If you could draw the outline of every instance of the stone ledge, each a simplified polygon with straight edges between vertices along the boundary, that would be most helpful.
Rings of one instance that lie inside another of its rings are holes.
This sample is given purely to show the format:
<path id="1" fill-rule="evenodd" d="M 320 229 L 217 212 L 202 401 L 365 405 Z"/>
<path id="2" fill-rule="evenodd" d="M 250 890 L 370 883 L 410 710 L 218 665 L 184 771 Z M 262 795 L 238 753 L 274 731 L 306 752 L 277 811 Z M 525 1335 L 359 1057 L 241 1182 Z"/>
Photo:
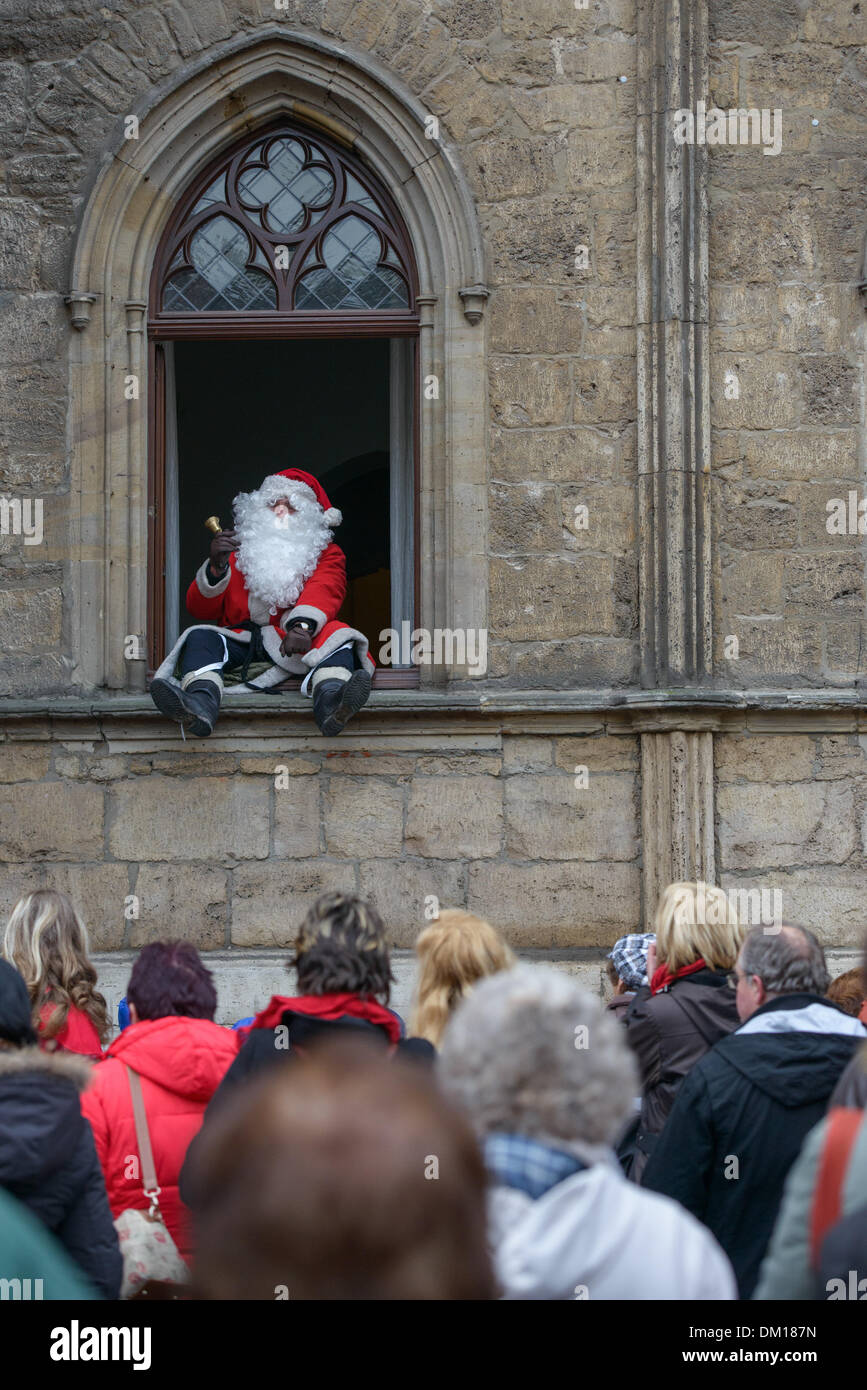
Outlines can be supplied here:
<path id="1" fill-rule="evenodd" d="M 429 734 L 441 725 L 453 732 L 475 732 L 481 723 L 506 734 L 531 727 L 542 733 L 609 731 L 624 734 L 666 732 L 677 729 L 718 732 L 736 728 L 774 728 L 777 721 L 788 728 L 798 717 L 807 724 L 825 724 L 841 732 L 867 730 L 867 690 L 835 688 L 761 689 L 744 690 L 687 687 L 664 690 L 578 689 L 569 691 L 473 689 L 447 691 L 377 690 L 349 736 L 375 738 L 393 733 L 396 725 L 417 722 L 421 735 Z M 102 693 L 93 695 L 0 699 L 0 727 L 40 721 L 40 737 L 47 737 L 43 722 L 62 724 L 66 721 L 122 722 L 152 733 L 168 725 L 144 694 Z M 293 693 L 280 696 L 239 697 L 225 701 L 220 720 L 225 732 L 243 736 L 243 723 L 280 722 L 279 733 L 315 737 L 309 700 Z"/>

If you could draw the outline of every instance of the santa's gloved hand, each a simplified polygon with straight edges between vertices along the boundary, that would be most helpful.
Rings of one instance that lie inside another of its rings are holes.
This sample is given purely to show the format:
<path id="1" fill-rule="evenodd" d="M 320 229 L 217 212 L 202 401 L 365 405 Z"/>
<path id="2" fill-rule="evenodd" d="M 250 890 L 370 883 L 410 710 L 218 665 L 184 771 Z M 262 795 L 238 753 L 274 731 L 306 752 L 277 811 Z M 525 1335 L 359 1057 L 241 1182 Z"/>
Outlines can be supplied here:
<path id="1" fill-rule="evenodd" d="M 308 652 L 312 645 L 312 635 L 306 628 L 299 626 L 293 626 L 285 635 L 281 644 L 281 653 L 285 656 L 302 655 Z"/>
<path id="2" fill-rule="evenodd" d="M 219 574 L 225 571 L 229 561 L 229 555 L 238 548 L 237 536 L 234 530 L 221 530 L 214 537 L 211 543 L 209 561 L 211 571 L 215 574 Z"/>

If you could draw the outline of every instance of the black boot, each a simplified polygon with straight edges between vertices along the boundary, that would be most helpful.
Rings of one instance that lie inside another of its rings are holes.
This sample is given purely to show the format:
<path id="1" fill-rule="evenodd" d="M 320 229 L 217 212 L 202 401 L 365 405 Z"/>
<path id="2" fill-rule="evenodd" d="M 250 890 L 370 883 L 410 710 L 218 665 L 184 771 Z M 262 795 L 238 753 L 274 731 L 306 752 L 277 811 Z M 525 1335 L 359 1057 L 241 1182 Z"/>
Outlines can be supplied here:
<path id="1" fill-rule="evenodd" d="M 184 690 L 174 682 L 156 678 L 151 684 L 150 693 L 160 712 L 181 724 L 184 729 L 199 737 L 210 736 L 216 722 L 221 702 L 221 689 L 214 681 L 205 679 L 194 681 Z"/>
<path id="2" fill-rule="evenodd" d="M 323 679 L 315 685 L 313 695 L 313 712 L 317 725 L 324 736 L 336 736 L 341 732 L 347 722 L 367 701 L 371 688 L 371 677 L 368 671 L 359 668 L 345 682 L 338 679 Z"/>
<path id="3" fill-rule="evenodd" d="M 216 724 L 221 702 L 221 689 L 211 680 L 199 680 L 191 683 L 183 693 L 186 699 L 187 706 L 193 714 L 193 721 L 189 726 L 190 732 L 199 737 L 208 737 Z"/>

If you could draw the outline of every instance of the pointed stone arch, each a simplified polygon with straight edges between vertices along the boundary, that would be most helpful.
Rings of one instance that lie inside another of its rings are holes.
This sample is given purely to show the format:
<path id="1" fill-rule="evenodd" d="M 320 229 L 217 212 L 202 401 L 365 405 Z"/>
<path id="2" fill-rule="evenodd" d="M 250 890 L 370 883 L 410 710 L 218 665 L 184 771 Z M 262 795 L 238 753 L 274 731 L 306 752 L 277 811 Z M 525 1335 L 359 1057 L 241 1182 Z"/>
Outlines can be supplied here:
<path id="1" fill-rule="evenodd" d="M 129 659 L 128 636 L 143 636 L 146 622 L 148 467 L 147 297 L 150 274 L 160 237 L 176 202 L 198 171 L 236 139 L 288 114 L 346 144 L 375 171 L 394 197 L 412 240 L 419 278 L 421 381 L 436 376 L 439 389 L 418 400 L 420 492 L 420 609 L 424 627 L 486 628 L 487 578 L 483 561 L 486 520 L 486 395 L 483 309 L 487 295 L 483 245 L 473 198 L 454 153 L 442 138 L 430 139 L 431 120 L 423 105 L 376 60 L 327 39 L 270 26 L 251 40 L 226 44 L 155 92 L 137 109 L 138 135 L 107 155 L 90 191 L 77 238 L 68 303 L 74 329 L 70 358 L 72 632 L 75 684 L 80 688 L 144 689 L 145 661 Z M 465 672 L 439 668 L 439 680 Z"/>

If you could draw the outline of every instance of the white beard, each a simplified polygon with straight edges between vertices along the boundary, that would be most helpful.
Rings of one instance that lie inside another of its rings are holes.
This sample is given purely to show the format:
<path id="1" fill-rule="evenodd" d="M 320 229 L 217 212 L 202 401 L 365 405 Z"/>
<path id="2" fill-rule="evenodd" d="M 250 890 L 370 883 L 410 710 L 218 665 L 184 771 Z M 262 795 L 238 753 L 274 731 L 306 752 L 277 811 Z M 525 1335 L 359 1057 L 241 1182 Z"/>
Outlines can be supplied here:
<path id="1" fill-rule="evenodd" d="M 296 512 L 283 519 L 276 517 L 268 504 L 273 488 L 263 489 L 236 497 L 234 504 L 235 526 L 239 542 L 235 563 L 244 576 L 248 591 L 266 605 L 272 615 L 295 605 L 304 585 L 311 576 L 322 553 L 331 540 L 331 532 L 322 508 L 306 485 L 288 479 L 281 494 L 292 503 Z"/>

